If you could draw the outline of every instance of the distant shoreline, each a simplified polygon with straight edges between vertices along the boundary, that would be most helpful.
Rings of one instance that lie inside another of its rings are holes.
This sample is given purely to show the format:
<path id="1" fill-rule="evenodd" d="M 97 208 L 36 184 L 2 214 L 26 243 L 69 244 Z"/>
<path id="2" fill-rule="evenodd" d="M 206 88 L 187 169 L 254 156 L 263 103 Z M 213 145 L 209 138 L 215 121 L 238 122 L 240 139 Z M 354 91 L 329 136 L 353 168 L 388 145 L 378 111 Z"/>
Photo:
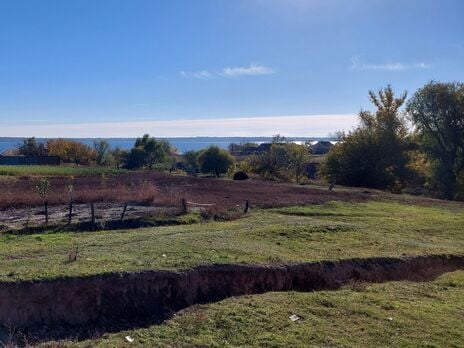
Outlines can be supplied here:
<path id="1" fill-rule="evenodd" d="M 255 142 L 257 143 L 270 142 L 273 137 L 159 137 L 159 139 L 166 139 L 175 147 L 176 147 L 181 154 L 194 149 L 196 151 L 207 147 L 211 145 L 216 145 L 225 149 L 232 143 L 238 143 Z M 119 147 L 125 149 L 129 149 L 133 147 L 136 138 L 64 138 L 82 142 L 90 146 L 92 146 L 94 140 L 107 140 L 110 144 L 111 147 Z M 26 137 L 0 137 L 0 154 L 5 151 L 13 148 L 18 144 L 22 142 Z M 295 141 L 305 141 L 309 140 L 313 141 L 324 140 L 331 140 L 334 138 L 326 137 L 288 137 Z M 44 142 L 49 139 L 56 139 L 54 138 L 35 138 L 40 142 Z"/>

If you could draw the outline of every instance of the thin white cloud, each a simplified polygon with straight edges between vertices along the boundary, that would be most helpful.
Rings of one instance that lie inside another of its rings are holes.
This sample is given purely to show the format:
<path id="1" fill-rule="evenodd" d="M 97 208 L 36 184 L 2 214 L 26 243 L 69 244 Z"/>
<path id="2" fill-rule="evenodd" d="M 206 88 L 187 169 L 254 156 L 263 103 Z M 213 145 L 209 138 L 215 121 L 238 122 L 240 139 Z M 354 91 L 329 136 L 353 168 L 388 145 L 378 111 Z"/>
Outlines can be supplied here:
<path id="1" fill-rule="evenodd" d="M 430 69 L 432 65 L 422 62 L 411 64 L 400 63 L 400 62 L 380 64 L 369 64 L 361 62 L 358 57 L 351 57 L 351 70 L 367 70 L 382 71 L 380 70 L 389 71 L 401 71 L 413 69 Z"/>
<path id="2" fill-rule="evenodd" d="M 267 75 L 276 73 L 272 68 L 262 65 L 252 63 L 248 66 L 242 67 L 227 67 L 223 68 L 220 72 L 211 72 L 206 70 L 196 71 L 179 71 L 180 76 L 185 78 L 208 79 L 212 78 L 216 76 L 223 77 L 253 76 L 260 75 Z"/>
<path id="3" fill-rule="evenodd" d="M 244 76 L 265 75 L 274 74 L 275 72 L 272 68 L 262 65 L 252 63 L 247 67 L 227 67 L 222 70 L 222 75 L 225 76 L 229 77 Z"/>
<path id="4" fill-rule="evenodd" d="M 207 79 L 212 78 L 212 74 L 209 72 L 205 70 L 200 70 L 202 71 L 196 71 L 192 72 L 186 71 L 180 71 L 180 75 L 183 77 L 188 78 Z"/>
<path id="5" fill-rule="evenodd" d="M 164 120 L 142 121 L 57 124 L 46 123 L 30 126 L 12 122 L 2 127 L 2 136 L 7 137 L 67 137 L 72 138 L 87 137 L 91 138 L 104 137 L 136 137 L 147 132 L 158 137 L 230 136 L 271 136 L 275 134 L 282 134 L 288 136 L 325 136 L 336 131 L 342 130 L 349 131 L 359 122 L 356 114 L 327 114 L 325 115 L 303 115 L 247 117 L 234 118 L 179 120 Z"/>

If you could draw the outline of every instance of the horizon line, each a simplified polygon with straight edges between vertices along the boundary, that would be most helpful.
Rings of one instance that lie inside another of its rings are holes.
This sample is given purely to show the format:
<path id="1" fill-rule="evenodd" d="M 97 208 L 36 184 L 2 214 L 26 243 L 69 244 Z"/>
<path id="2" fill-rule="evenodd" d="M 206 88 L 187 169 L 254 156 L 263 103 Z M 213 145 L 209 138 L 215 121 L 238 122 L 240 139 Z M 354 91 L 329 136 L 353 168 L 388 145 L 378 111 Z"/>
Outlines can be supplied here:
<path id="1" fill-rule="evenodd" d="M 8 123 L 2 126 L 0 137 L 21 138 L 34 136 L 38 138 L 135 138 L 147 133 L 155 137 L 164 138 L 170 138 L 183 137 L 187 138 L 200 137 L 272 137 L 272 135 L 281 134 L 288 137 L 328 137 L 331 133 L 350 130 L 359 123 L 357 114 L 315 114 L 311 115 L 254 116 L 248 117 L 201 119 L 186 119 L 164 120 L 100 122 L 51 123 L 43 124 L 36 124 L 32 126 Z"/>

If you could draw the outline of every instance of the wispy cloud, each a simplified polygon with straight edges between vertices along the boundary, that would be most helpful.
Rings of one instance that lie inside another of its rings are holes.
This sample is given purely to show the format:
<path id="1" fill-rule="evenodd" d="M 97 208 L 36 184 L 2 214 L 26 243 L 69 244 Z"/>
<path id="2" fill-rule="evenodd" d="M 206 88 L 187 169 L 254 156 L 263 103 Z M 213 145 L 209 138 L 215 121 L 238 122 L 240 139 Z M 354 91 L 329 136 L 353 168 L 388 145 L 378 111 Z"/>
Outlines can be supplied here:
<path id="1" fill-rule="evenodd" d="M 246 76 L 261 75 L 265 75 L 274 74 L 275 72 L 272 68 L 262 65 L 252 63 L 247 67 L 227 67 L 222 70 L 222 75 L 227 77 Z"/>
<path id="2" fill-rule="evenodd" d="M 14 122 L 2 127 L 2 136 L 23 137 L 33 136 L 40 137 L 68 137 L 72 138 L 89 137 L 136 137 L 147 132 L 158 137 L 226 136 L 270 136 L 277 133 L 289 136 L 325 136 L 339 130 L 351 130 L 358 122 L 357 114 L 320 114 L 318 115 L 294 115 L 229 118 L 199 119 L 155 120 L 115 122 L 77 123 L 58 124 L 54 123 L 44 123 L 30 126 Z"/>
<path id="3" fill-rule="evenodd" d="M 413 69 L 430 69 L 432 65 L 422 62 L 415 63 L 411 64 L 407 64 L 398 62 L 391 63 L 377 64 L 370 64 L 362 62 L 358 57 L 351 57 L 351 70 L 372 70 L 397 71 L 401 71 Z"/>
<path id="4" fill-rule="evenodd" d="M 202 71 L 196 71 L 192 72 L 186 71 L 180 71 L 180 75 L 183 77 L 188 78 L 207 79 L 212 78 L 213 76 L 211 73 L 205 70 L 200 70 Z"/>
<path id="5" fill-rule="evenodd" d="M 187 78 L 206 79 L 210 79 L 216 77 L 231 77 L 248 76 L 265 75 L 274 74 L 275 70 L 269 67 L 262 65 L 252 63 L 248 66 L 230 67 L 225 67 L 219 72 L 211 72 L 206 70 L 196 71 L 180 71 L 179 73 L 181 77 Z"/>

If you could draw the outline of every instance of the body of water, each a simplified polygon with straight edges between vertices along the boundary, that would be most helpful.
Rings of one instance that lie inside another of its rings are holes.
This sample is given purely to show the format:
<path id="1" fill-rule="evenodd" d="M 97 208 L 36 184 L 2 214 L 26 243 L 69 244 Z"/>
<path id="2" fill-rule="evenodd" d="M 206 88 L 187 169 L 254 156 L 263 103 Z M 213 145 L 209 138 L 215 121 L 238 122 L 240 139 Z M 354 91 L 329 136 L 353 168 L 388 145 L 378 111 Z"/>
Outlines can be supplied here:
<path id="1" fill-rule="evenodd" d="M 241 143 L 251 142 L 258 143 L 269 142 L 273 139 L 270 137 L 258 137 L 254 138 L 248 137 L 195 137 L 191 138 L 166 138 L 178 151 L 180 154 L 190 150 L 195 150 L 195 151 L 203 149 L 211 145 L 216 145 L 225 149 L 232 143 L 240 144 Z M 128 149 L 132 148 L 135 142 L 135 138 L 108 138 L 107 140 L 112 148 L 117 147 Z M 6 150 L 15 148 L 18 144 L 22 143 L 23 138 L 0 138 L 0 154 Z M 73 139 L 84 143 L 90 146 L 92 146 L 95 139 L 85 138 Z M 305 138 L 293 138 L 294 140 L 299 141 L 308 140 Z M 44 142 L 48 139 L 38 139 L 38 141 Z"/>

